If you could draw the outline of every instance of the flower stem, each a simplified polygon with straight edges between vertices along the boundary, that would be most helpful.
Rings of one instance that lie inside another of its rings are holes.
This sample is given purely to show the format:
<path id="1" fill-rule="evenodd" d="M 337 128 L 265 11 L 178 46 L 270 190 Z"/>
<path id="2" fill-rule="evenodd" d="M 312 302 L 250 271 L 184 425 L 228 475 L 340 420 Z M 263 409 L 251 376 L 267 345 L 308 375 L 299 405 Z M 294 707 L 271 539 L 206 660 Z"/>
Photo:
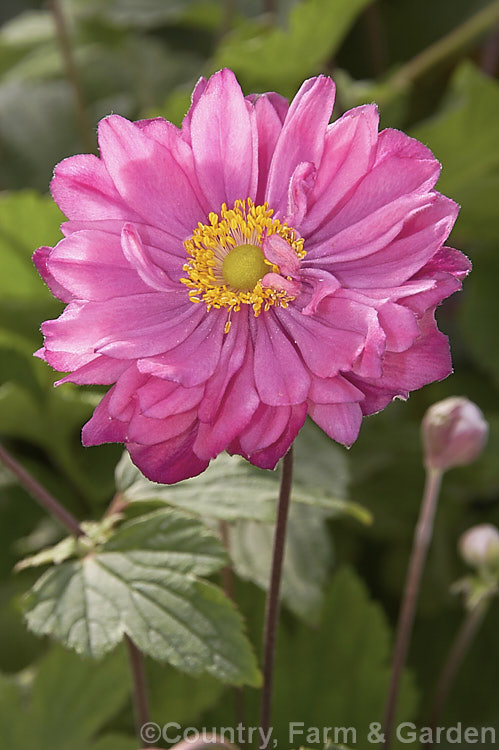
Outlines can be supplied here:
<path id="1" fill-rule="evenodd" d="M 49 0 L 49 4 L 54 20 L 56 32 L 67 77 L 73 93 L 74 105 L 81 142 L 86 151 L 92 152 L 95 148 L 91 125 L 89 120 L 84 97 L 71 43 L 71 40 L 64 14 L 59 0 Z"/>
<path id="2" fill-rule="evenodd" d="M 84 533 L 77 521 L 43 486 L 38 483 L 36 479 L 29 474 L 4 447 L 0 444 L 0 460 L 17 478 L 21 484 L 48 513 L 60 521 L 61 524 L 72 534 L 76 536 L 84 536 Z"/>
<path id="3" fill-rule="evenodd" d="M 427 468 L 426 479 L 420 513 L 415 531 L 411 554 L 398 621 L 392 664 L 391 676 L 385 709 L 384 732 L 384 750 L 389 750 L 396 710 L 402 672 L 405 665 L 414 619 L 416 605 L 423 571 L 432 535 L 435 514 L 442 476 L 442 472 L 437 469 Z"/>
<path id="4" fill-rule="evenodd" d="M 264 737 L 269 730 L 272 698 L 275 647 L 279 610 L 279 597 L 285 546 L 286 530 L 290 499 L 292 481 L 293 461 L 293 448 L 291 447 L 283 460 L 282 472 L 277 514 L 270 582 L 266 606 L 264 636 L 263 677 L 263 684 L 260 708 L 260 727 Z"/>
<path id="5" fill-rule="evenodd" d="M 481 624 L 487 611 L 489 600 L 484 598 L 471 609 L 467 611 L 450 650 L 443 668 L 436 688 L 434 701 L 430 713 L 429 725 L 435 728 L 446 702 L 458 671 Z"/>
<path id="6" fill-rule="evenodd" d="M 133 700 L 135 712 L 135 719 L 136 731 L 139 742 L 145 742 L 146 745 L 150 744 L 143 736 L 143 732 L 142 728 L 150 721 L 149 704 L 143 655 L 128 635 L 125 634 L 124 639 L 128 652 L 130 666 L 132 678 L 133 692 Z"/>
<path id="7" fill-rule="evenodd" d="M 455 54 L 468 45 L 476 38 L 491 28 L 499 19 L 499 0 L 495 0 L 484 8 L 473 15 L 457 27 L 421 52 L 401 67 L 385 81 L 383 96 L 378 96 L 378 103 L 384 105 L 402 91 L 410 87 L 414 81 L 429 71 L 436 65 Z"/>

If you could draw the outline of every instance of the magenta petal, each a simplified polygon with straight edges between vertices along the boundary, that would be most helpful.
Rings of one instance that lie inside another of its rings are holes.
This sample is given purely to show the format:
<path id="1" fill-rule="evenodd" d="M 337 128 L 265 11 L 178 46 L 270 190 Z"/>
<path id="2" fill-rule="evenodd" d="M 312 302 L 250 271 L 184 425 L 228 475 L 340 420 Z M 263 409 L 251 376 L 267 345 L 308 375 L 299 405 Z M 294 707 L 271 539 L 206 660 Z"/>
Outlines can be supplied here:
<path id="1" fill-rule="evenodd" d="M 196 434 L 196 430 L 192 429 L 183 434 L 164 442 L 149 446 L 133 443 L 127 443 L 127 448 L 133 461 L 147 478 L 153 481 L 165 484 L 172 484 L 199 474 L 207 468 L 209 461 L 199 459 L 192 449 Z"/>
<path id="2" fill-rule="evenodd" d="M 252 106 L 245 100 L 239 85 L 232 71 L 225 69 L 213 75 L 209 80 L 192 113 L 190 128 L 196 176 L 212 210 L 218 211 L 223 202 L 232 207 L 235 200 L 255 196 L 257 182 L 258 156 L 256 144 L 256 127 L 252 114 Z"/>
<path id="3" fill-rule="evenodd" d="M 249 454 L 243 453 L 238 445 L 238 451 L 231 451 L 240 453 L 257 466 L 264 469 L 274 469 L 279 460 L 286 454 L 304 423 L 307 413 L 307 404 L 303 403 L 291 407 L 288 421 L 279 438 L 271 445 L 262 449 Z"/>
<path id="4" fill-rule="evenodd" d="M 170 440 L 186 433 L 185 432 L 193 427 L 196 421 L 197 408 L 170 415 L 166 418 L 162 419 L 157 419 L 144 416 L 139 409 L 135 411 L 129 422 L 127 432 L 127 442 L 138 443 L 142 445 L 153 445 Z"/>
<path id="5" fill-rule="evenodd" d="M 194 175 L 193 161 L 191 149 L 181 138 L 176 128 L 165 121 L 162 128 L 163 142 L 158 142 L 157 138 L 148 136 L 146 131 L 118 115 L 111 115 L 100 122 L 99 129 L 99 141 L 102 157 L 118 191 L 129 206 L 149 223 L 159 227 L 166 227 L 168 231 L 183 240 L 206 214 L 200 202 L 201 196 Z"/>
<path id="6" fill-rule="evenodd" d="M 315 180 L 317 171 L 315 166 L 310 162 L 302 162 L 296 167 L 291 178 L 288 190 L 288 201 L 286 223 L 296 228 L 300 228 L 304 218 L 307 213 L 308 203 L 308 196 L 313 187 Z"/>
<path id="7" fill-rule="evenodd" d="M 292 176 L 297 166 L 303 162 L 309 162 L 318 167 L 322 157 L 324 146 L 324 136 L 334 103 L 335 87 L 331 79 L 321 76 L 304 82 L 290 106 L 280 135 L 276 145 L 269 172 L 266 199 L 277 213 L 287 214 L 288 188 Z"/>
<path id="8" fill-rule="evenodd" d="M 303 363 L 288 337 L 281 328 L 273 311 L 261 313 L 258 319 L 254 319 L 256 334 L 254 345 L 254 369 L 256 386 L 261 399 L 266 404 L 274 406 L 301 404 L 306 398 L 310 384 L 310 377 Z"/>
<path id="9" fill-rule="evenodd" d="M 123 373 L 130 365 L 129 361 L 123 361 L 103 356 L 97 356 L 96 358 L 59 380 L 55 382 L 56 386 L 69 382 L 81 385 L 90 385 L 94 384 L 105 385 L 109 385 L 115 383 Z"/>
<path id="10" fill-rule="evenodd" d="M 308 409 L 310 417 L 334 440 L 348 447 L 354 443 L 358 436 L 362 420 L 362 411 L 360 405 L 356 403 L 328 404 L 317 404 L 310 402 Z"/>

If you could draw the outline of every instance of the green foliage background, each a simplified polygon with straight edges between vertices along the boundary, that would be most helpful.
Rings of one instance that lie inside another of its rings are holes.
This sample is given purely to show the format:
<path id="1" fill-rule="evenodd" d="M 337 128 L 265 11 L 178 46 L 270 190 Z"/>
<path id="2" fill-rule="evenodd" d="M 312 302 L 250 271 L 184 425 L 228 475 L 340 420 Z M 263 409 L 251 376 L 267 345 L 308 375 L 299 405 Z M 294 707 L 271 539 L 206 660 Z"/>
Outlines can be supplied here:
<path id="1" fill-rule="evenodd" d="M 424 724 L 438 671 L 462 617 L 463 605 L 448 589 L 465 572 L 455 547 L 460 534 L 474 523 L 499 523 L 499 294 L 499 160 L 498 3 L 481 0 L 279 0 L 272 15 L 261 2 L 246 0 L 64 0 L 62 6 L 68 22 L 90 127 L 86 135 L 94 146 L 97 119 L 113 111 L 133 119 L 161 115 L 180 123 L 196 79 L 226 65 L 235 70 L 245 92 L 274 90 L 291 97 L 305 77 L 323 72 L 333 75 L 339 88 L 335 115 L 358 103 L 378 101 L 383 126 L 400 127 L 429 145 L 444 166 L 438 188 L 463 205 L 451 242 L 471 257 L 475 269 L 462 291 L 439 310 L 440 327 L 451 337 L 455 374 L 366 420 L 357 444 L 347 453 L 309 426 L 296 445 L 296 484 L 283 592 L 285 608 L 279 637 L 274 716 L 277 736 L 287 748 L 286 723 L 301 720 L 308 726 L 358 726 L 358 748 L 366 748 L 367 725 L 381 719 L 392 635 L 424 479 L 419 438 L 420 419 L 430 403 L 450 395 L 466 395 L 480 405 L 490 425 L 490 441 L 481 458 L 470 468 L 454 470 L 445 477 L 431 553 L 427 566 L 399 716 Z M 62 216 L 47 194 L 52 168 L 60 159 L 85 150 L 49 7 L 32 0 L 7 0 L 0 9 L 0 437 L 22 464 L 80 519 L 100 519 L 117 488 L 131 500 L 127 523 L 136 530 L 148 513 L 171 514 L 184 530 L 178 548 L 185 562 L 165 584 L 161 600 L 179 592 L 210 620 L 212 608 L 223 607 L 228 631 L 239 627 L 235 613 L 217 599 L 223 555 L 210 567 L 187 531 L 202 522 L 207 546 L 214 545 L 219 521 L 228 523 L 236 582 L 235 596 L 255 650 L 259 654 L 263 601 L 278 477 L 221 458 L 198 482 L 160 491 L 143 484 L 123 458 L 119 445 L 82 449 L 79 432 L 102 394 L 96 388 L 52 387 L 56 375 L 31 355 L 40 345 L 39 324 L 62 310 L 37 276 L 29 258 L 37 245 L 57 243 Z M 8 473 L 0 468 L 0 735 L 10 750 L 136 750 L 127 663 L 122 647 L 95 664 L 30 633 L 23 622 L 21 600 L 41 573 L 31 568 L 12 574 L 16 561 L 62 539 L 60 528 L 46 517 Z M 148 660 L 153 720 L 219 728 L 236 723 L 231 690 L 216 678 L 254 684 L 258 681 L 242 632 L 226 639 L 243 656 L 232 659 L 229 671 L 193 677 Z M 459 676 L 442 721 L 499 728 L 499 605 L 494 602 Z M 134 543 L 143 556 L 149 551 L 124 527 L 103 546 L 102 556 L 127 558 Z M 30 627 L 38 632 L 54 632 L 45 610 L 40 614 L 40 584 L 31 593 Z M 256 725 L 257 690 L 245 688 L 246 724 Z M 60 580 L 76 562 L 62 561 L 48 574 Z M 185 591 L 194 585 L 204 590 L 203 607 Z M 202 645 L 190 652 L 184 667 L 195 656 L 203 664 Z M 204 581 L 186 584 L 191 571 L 201 571 Z M 121 637 L 119 622 L 106 649 Z"/>

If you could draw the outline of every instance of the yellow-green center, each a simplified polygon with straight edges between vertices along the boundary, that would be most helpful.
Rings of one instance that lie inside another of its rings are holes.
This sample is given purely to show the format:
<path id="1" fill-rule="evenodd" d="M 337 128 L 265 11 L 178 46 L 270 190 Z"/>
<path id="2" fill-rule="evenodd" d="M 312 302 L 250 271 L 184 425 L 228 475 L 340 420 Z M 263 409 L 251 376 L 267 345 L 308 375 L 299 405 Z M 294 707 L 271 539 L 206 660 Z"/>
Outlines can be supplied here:
<path id="1" fill-rule="evenodd" d="M 222 270 L 223 277 L 227 285 L 235 289 L 243 291 L 252 291 L 261 278 L 271 271 L 270 265 L 265 262 L 264 255 L 261 248 L 255 245 L 249 244 L 243 244 L 235 247 L 228 253 L 223 261 Z"/>

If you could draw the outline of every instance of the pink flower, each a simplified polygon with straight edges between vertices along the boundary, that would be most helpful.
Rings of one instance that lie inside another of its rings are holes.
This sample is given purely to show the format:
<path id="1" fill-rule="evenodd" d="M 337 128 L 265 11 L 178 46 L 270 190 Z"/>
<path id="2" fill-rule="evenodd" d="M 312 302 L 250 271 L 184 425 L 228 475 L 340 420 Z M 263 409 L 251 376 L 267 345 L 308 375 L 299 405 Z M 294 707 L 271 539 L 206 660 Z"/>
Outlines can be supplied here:
<path id="1" fill-rule="evenodd" d="M 452 371 L 447 338 L 438 331 L 434 318 L 435 307 L 458 288 L 471 265 L 461 253 L 443 246 L 459 210 L 456 204 L 433 189 L 441 168 L 427 147 L 392 128 L 379 132 L 376 106 L 360 106 L 329 125 L 335 84 L 323 75 L 305 82 L 290 105 L 276 93 L 244 97 L 232 71 L 223 70 L 196 85 L 193 102 L 180 130 L 161 118 L 133 123 L 113 114 L 99 125 L 100 158 L 88 154 L 68 158 L 56 167 L 52 195 L 70 220 L 62 226 L 65 237 L 55 248 L 40 248 L 33 257 L 40 273 L 55 295 L 69 304 L 59 319 L 43 323 L 44 346 L 37 354 L 56 369 L 72 373 L 58 382 L 113 385 L 83 429 L 84 445 L 123 441 L 145 476 L 168 484 L 199 473 L 223 450 L 240 454 L 259 467 L 272 468 L 288 449 L 308 414 L 332 439 L 349 446 L 356 440 L 363 416 L 381 410 L 396 396 L 407 398 L 410 391 L 447 376 Z"/>

